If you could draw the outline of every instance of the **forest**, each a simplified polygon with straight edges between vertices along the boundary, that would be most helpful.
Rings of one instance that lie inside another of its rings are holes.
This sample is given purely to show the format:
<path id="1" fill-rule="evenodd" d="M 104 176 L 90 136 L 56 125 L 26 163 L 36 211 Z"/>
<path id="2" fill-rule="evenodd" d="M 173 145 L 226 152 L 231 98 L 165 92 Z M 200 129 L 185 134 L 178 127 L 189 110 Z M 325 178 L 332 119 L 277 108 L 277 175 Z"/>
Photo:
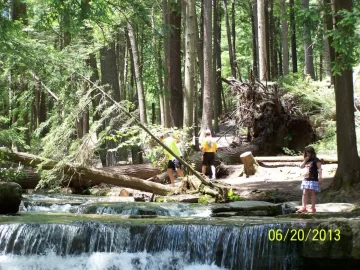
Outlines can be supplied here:
<path id="1" fill-rule="evenodd" d="M 23 166 L 35 168 L 36 188 L 51 188 L 70 185 L 73 179 L 93 180 L 92 185 L 104 183 L 136 188 L 160 194 L 170 192 L 169 187 L 143 181 L 162 172 L 158 162 L 163 155 L 163 145 L 159 140 L 160 135 L 170 132 L 180 135 L 186 173 L 195 175 L 205 185 L 213 186 L 200 172 L 195 163 L 200 162 L 199 139 L 204 130 L 210 129 L 214 137 L 222 137 L 231 129 L 237 139 L 227 148 L 218 150 L 218 159 L 225 164 L 241 163 L 239 155 L 250 150 L 256 156 L 301 155 L 304 147 L 311 144 L 321 153 L 336 155 L 338 164 L 333 187 L 347 189 L 359 182 L 360 165 L 358 153 L 357 135 L 359 119 L 359 66 L 360 44 L 359 36 L 360 2 L 356 0 L 263 0 L 152 0 L 148 1 L 108 0 L 6 0 L 0 2 L 0 177 L 2 181 L 14 181 L 24 177 Z"/>

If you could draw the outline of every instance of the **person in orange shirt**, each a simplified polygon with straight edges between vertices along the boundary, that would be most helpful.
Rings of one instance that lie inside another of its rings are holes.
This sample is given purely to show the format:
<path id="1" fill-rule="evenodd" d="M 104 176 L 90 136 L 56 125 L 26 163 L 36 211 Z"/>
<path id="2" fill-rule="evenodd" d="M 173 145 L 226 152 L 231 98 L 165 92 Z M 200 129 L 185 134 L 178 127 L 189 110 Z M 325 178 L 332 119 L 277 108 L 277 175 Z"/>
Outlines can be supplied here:
<path id="1" fill-rule="evenodd" d="M 206 170 L 206 166 L 210 165 L 212 174 L 211 180 L 217 179 L 216 178 L 216 173 L 214 164 L 215 154 L 216 150 L 217 152 L 217 145 L 216 143 L 211 136 L 211 132 L 208 128 L 205 132 L 205 137 L 202 142 L 201 144 L 202 154 L 202 172 L 205 176 Z"/>

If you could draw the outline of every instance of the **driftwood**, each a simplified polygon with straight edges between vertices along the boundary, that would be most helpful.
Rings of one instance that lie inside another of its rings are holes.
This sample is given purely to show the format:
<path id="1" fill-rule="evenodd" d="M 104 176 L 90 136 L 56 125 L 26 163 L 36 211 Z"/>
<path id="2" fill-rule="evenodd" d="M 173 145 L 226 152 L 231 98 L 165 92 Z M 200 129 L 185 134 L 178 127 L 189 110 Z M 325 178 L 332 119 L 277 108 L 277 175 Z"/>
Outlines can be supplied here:
<path id="1" fill-rule="evenodd" d="M 153 193 L 161 195 L 166 195 L 172 192 L 174 190 L 167 186 L 161 184 L 155 183 L 137 178 L 124 175 L 114 172 L 110 172 L 98 169 L 89 168 L 81 166 L 65 164 L 64 163 L 61 167 L 65 173 L 71 176 L 76 176 L 77 179 L 86 179 L 94 184 L 98 184 L 102 183 L 125 187 Z M 58 162 L 52 160 L 46 159 L 30 154 L 18 152 L 12 152 L 4 148 L 0 148 L 0 152 L 5 153 L 9 160 L 16 162 L 20 162 L 24 165 L 35 167 L 39 165 L 44 169 L 52 169 L 57 166 Z"/>

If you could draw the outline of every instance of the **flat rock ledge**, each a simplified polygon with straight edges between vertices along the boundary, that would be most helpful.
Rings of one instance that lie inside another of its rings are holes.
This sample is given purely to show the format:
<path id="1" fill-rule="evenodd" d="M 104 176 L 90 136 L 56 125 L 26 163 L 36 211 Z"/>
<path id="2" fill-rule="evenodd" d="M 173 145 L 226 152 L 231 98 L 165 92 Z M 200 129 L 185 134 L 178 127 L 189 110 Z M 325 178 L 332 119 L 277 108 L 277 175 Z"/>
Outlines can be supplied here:
<path id="1" fill-rule="evenodd" d="M 238 202 L 233 202 L 213 207 L 211 217 L 221 217 L 242 216 L 276 216 L 282 214 L 282 204 L 276 204 L 260 201 L 236 201 Z"/>

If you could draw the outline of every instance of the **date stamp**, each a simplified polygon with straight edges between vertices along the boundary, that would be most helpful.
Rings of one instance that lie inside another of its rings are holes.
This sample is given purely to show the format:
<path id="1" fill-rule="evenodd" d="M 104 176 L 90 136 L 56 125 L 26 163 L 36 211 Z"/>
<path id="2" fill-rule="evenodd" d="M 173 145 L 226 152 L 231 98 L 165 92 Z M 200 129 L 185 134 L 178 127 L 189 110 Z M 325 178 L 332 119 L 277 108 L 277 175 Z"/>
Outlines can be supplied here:
<path id="1" fill-rule="evenodd" d="M 327 229 L 291 229 L 289 228 L 285 230 L 279 229 L 270 229 L 268 232 L 268 237 L 269 241 L 287 241 L 285 240 L 292 241 L 318 241 L 322 242 L 327 241 L 340 241 L 341 237 L 341 233 L 339 229 L 331 230 L 332 229 L 325 230 Z"/>

